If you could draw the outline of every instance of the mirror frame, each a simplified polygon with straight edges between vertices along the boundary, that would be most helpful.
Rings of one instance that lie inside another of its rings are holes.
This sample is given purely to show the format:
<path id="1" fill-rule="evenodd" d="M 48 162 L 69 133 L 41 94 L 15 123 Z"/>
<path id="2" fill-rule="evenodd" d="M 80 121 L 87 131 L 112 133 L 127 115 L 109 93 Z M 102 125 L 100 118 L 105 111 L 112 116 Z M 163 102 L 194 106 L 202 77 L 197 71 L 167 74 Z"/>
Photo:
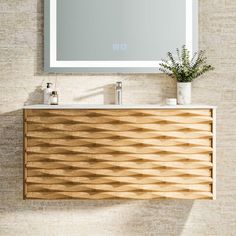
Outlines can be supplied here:
<path id="1" fill-rule="evenodd" d="M 57 26 L 56 28 L 57 21 L 57 0 L 45 0 L 44 5 L 44 71 L 50 73 L 160 73 L 159 69 L 159 65 L 161 61 L 57 61 Z M 198 0 L 185 0 L 187 12 L 186 13 L 186 46 L 190 51 L 191 54 L 198 50 Z"/>

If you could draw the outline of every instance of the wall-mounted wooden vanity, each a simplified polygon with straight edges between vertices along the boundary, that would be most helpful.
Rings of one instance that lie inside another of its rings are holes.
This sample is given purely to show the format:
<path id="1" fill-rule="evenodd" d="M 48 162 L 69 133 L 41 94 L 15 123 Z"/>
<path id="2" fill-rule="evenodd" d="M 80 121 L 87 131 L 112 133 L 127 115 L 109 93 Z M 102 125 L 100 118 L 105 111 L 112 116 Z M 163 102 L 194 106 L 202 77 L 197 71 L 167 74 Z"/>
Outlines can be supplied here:
<path id="1" fill-rule="evenodd" d="M 36 105 L 24 107 L 24 199 L 157 199 L 161 198 L 178 199 L 216 199 L 216 171 L 215 166 L 216 162 L 215 149 L 215 107 L 209 106 L 177 106 L 173 107 L 151 106 L 51 106 Z"/>

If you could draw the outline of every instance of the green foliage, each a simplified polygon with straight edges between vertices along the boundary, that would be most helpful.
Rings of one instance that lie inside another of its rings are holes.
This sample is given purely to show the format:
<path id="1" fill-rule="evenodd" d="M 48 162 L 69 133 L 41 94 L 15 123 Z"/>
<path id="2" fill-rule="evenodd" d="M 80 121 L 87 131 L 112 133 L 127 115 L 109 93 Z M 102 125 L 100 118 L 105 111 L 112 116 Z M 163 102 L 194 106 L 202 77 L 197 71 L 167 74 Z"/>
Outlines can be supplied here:
<path id="1" fill-rule="evenodd" d="M 205 54 L 205 52 L 201 50 L 200 52 L 195 52 L 192 58 L 190 58 L 190 53 L 184 44 L 181 53 L 179 49 L 176 49 L 177 55 L 177 59 L 174 58 L 171 52 L 167 52 L 168 60 L 163 60 L 161 64 L 160 65 L 160 70 L 172 78 L 176 79 L 178 83 L 179 82 L 191 82 L 198 77 L 209 71 L 214 70 L 214 67 L 208 64 L 207 63 L 207 57 L 203 54 Z"/>

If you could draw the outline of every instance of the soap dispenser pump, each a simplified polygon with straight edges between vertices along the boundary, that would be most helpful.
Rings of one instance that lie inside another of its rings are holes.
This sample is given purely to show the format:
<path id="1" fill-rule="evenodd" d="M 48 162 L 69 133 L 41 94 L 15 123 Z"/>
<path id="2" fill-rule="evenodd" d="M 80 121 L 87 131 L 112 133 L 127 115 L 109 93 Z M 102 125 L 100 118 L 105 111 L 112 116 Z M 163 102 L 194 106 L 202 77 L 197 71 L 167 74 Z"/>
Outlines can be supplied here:
<path id="1" fill-rule="evenodd" d="M 44 104 L 46 105 L 50 105 L 50 98 L 52 91 L 52 85 L 54 84 L 50 83 L 47 83 L 47 86 L 44 90 Z"/>

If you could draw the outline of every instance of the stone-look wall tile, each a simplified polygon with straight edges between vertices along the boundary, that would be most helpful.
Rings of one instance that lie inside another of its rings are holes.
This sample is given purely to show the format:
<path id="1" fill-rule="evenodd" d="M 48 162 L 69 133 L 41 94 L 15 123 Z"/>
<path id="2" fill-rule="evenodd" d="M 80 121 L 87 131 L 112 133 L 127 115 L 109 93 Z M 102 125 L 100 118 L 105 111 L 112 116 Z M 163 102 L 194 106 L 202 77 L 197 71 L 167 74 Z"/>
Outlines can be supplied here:
<path id="1" fill-rule="evenodd" d="M 236 140 L 236 14 L 236 0 L 199 0 L 199 27 L 200 49 L 206 50 L 209 62 L 215 66 L 215 70 L 193 82 L 193 103 L 213 104 L 218 106 L 217 115 L 217 201 L 28 201 L 23 201 L 23 174 L 22 105 L 27 104 L 33 104 L 42 102 L 42 90 L 47 82 L 52 82 L 59 93 L 61 103 L 114 103 L 114 83 L 122 80 L 124 89 L 123 94 L 124 102 L 129 104 L 162 103 L 166 97 L 176 97 L 176 83 L 162 74 L 115 74 L 91 75 L 87 74 L 79 75 L 70 74 L 64 75 L 60 74 L 50 75 L 43 72 L 43 0 L 0 0 L 0 179 L 1 183 L 0 194 L 0 236 L 25 236 L 30 235 L 39 236 L 43 235 L 62 236 L 86 235 L 98 236 L 103 235 L 119 236 L 145 235 L 162 236 L 209 236 L 234 236 L 236 231 L 236 186 L 235 182 L 236 172 L 236 150 L 235 146 Z"/>

